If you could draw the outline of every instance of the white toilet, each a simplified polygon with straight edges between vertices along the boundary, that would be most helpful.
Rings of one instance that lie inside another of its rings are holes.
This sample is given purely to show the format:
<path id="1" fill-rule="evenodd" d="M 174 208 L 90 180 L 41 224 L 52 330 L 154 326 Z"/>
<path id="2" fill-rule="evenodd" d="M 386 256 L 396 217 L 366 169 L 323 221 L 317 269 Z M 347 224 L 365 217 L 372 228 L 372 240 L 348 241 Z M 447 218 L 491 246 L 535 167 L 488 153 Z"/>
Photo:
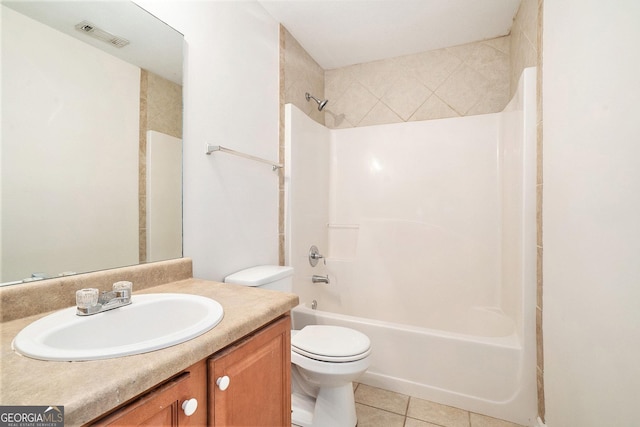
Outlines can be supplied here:
<path id="1" fill-rule="evenodd" d="M 309 325 L 298 331 L 294 329 L 291 333 L 292 391 L 292 421 L 294 425 L 305 427 L 354 427 L 357 423 L 352 382 L 356 380 L 369 367 L 371 350 L 369 337 L 352 329 L 335 326 L 321 325 Z M 253 286 L 288 292 L 292 291 L 293 267 L 267 266 L 251 267 L 224 278 L 225 283 Z"/>

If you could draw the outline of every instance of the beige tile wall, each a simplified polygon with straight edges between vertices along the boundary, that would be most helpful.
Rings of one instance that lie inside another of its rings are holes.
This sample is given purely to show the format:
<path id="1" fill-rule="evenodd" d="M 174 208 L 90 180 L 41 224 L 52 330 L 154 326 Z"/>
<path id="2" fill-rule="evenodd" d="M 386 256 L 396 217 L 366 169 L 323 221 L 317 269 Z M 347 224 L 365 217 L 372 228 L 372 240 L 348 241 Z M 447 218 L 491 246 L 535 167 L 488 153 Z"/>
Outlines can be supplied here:
<path id="1" fill-rule="evenodd" d="M 323 98 L 325 90 L 324 71 L 317 63 L 295 39 L 283 26 L 281 34 L 283 36 L 284 48 L 284 97 L 285 103 L 290 103 L 294 105 L 318 123 L 325 124 L 324 120 L 325 114 L 317 110 L 317 105 L 314 101 L 308 102 L 305 97 L 305 93 L 309 93 L 319 99 Z"/>
<path id="2" fill-rule="evenodd" d="M 182 99 L 182 86 L 161 77 L 153 73 L 147 72 L 148 76 L 147 107 L 147 113 L 148 117 L 147 130 L 152 130 L 178 138 L 182 138 L 182 125 L 183 121 L 182 108 L 183 104 Z"/>
<path id="3" fill-rule="evenodd" d="M 519 78 L 524 68 L 535 66 L 538 62 L 537 36 L 538 32 L 537 20 L 538 12 L 538 0 L 522 0 L 520 7 L 512 25 L 511 36 L 510 61 L 511 62 L 510 83 L 510 93 L 512 97 L 517 88 Z"/>
<path id="4" fill-rule="evenodd" d="M 146 70 L 141 70 L 140 101 L 139 163 L 139 262 L 146 262 L 146 131 L 152 130 L 182 139 L 183 108 L 182 93 L 182 86 L 165 79 Z"/>
<path id="5" fill-rule="evenodd" d="M 509 64 L 510 50 L 510 36 L 499 38 L 411 55 L 350 66 L 325 72 L 325 97 L 329 99 L 325 121 L 328 127 L 341 128 L 482 114 L 501 111 L 510 100 L 510 68 Z"/>

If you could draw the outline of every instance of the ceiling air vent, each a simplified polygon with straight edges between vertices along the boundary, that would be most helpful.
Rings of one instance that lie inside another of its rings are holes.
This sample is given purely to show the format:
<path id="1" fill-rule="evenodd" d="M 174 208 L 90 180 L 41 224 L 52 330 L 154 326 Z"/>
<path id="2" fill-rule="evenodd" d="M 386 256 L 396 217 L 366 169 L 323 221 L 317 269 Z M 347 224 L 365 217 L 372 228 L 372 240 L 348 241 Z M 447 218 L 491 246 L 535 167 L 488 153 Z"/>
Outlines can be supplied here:
<path id="1" fill-rule="evenodd" d="M 112 34 L 94 25 L 87 21 L 83 21 L 75 25 L 75 28 L 79 31 L 85 33 L 90 36 L 99 40 L 103 41 L 116 47 L 121 48 L 129 44 L 129 41 L 121 37 Z"/>

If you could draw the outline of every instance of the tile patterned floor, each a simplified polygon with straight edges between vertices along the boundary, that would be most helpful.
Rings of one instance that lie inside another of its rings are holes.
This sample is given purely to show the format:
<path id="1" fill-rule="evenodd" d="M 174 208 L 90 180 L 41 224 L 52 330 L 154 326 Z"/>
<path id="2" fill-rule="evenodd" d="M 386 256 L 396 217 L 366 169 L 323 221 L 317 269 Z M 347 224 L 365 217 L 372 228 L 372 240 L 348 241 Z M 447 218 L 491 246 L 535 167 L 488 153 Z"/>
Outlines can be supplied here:
<path id="1" fill-rule="evenodd" d="M 358 420 L 358 427 L 522 427 L 520 425 L 448 406 L 443 405 L 378 388 L 373 387 L 358 383 L 355 387 L 355 397 Z"/>

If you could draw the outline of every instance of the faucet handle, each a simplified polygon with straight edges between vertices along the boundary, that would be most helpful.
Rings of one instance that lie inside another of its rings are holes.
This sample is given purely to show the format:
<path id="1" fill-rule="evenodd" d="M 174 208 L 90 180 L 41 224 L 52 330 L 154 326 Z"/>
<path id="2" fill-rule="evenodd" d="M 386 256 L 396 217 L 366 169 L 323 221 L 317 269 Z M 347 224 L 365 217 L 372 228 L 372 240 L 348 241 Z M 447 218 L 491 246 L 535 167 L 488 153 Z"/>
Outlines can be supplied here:
<path id="1" fill-rule="evenodd" d="M 318 248 L 314 245 L 312 245 L 309 251 L 309 255 L 308 256 L 310 265 L 314 268 L 317 264 L 319 259 L 323 259 L 324 264 L 326 265 L 326 260 L 323 255 L 319 252 Z"/>
<path id="2" fill-rule="evenodd" d="M 114 283 L 113 282 L 112 289 L 114 292 L 129 291 L 129 295 L 132 291 L 132 282 L 128 281 L 119 281 Z"/>
<path id="3" fill-rule="evenodd" d="M 76 304 L 79 309 L 85 309 L 96 306 L 98 303 L 99 294 L 99 290 L 95 288 L 84 288 L 76 291 Z"/>
<path id="4" fill-rule="evenodd" d="M 112 292 L 116 298 L 120 298 L 124 301 L 130 301 L 132 293 L 132 282 L 128 281 L 120 281 L 112 284 Z"/>

